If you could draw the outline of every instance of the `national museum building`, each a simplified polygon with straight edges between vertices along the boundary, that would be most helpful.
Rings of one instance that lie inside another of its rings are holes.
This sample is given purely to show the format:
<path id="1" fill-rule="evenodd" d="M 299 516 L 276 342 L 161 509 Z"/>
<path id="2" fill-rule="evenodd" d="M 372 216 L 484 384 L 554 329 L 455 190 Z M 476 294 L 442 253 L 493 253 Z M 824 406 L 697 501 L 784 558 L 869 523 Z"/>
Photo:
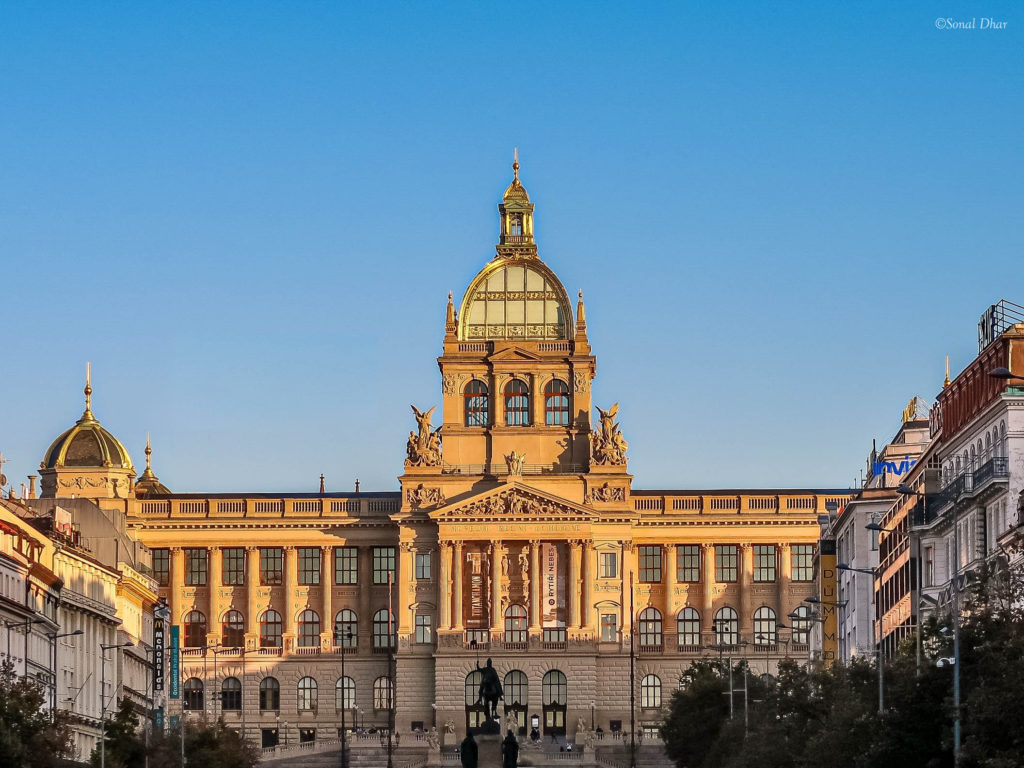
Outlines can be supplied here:
<path id="1" fill-rule="evenodd" d="M 480 665 L 491 659 L 504 688 L 503 710 L 525 729 L 535 714 L 545 735 L 574 735 L 578 728 L 629 729 L 631 657 L 635 659 L 636 728 L 656 725 L 682 671 L 697 657 L 720 653 L 748 658 L 754 671 L 764 671 L 786 655 L 806 658 L 811 615 L 803 599 L 817 594 L 814 569 L 820 514 L 849 498 L 847 490 L 635 490 L 616 404 L 602 410 L 590 400 L 597 362 L 590 345 L 582 293 L 574 305 L 558 277 L 537 254 L 531 201 L 516 172 L 500 203 L 500 242 L 456 307 L 450 294 L 443 331 L 439 408 L 413 409 L 409 436 L 395 435 L 396 458 L 406 449 L 398 492 L 174 494 L 155 477 L 147 446 L 146 469 L 139 477 L 123 446 L 93 420 L 58 437 L 42 464 L 41 498 L 84 496 L 107 510 L 123 512 L 129 529 L 152 551 L 153 573 L 181 641 L 180 698 L 168 702 L 168 715 L 184 710 L 219 715 L 262 744 L 337 737 L 343 713 L 347 726 L 387 728 L 392 704 L 395 730 L 453 726 L 458 739 L 483 717 L 476 699 Z"/>

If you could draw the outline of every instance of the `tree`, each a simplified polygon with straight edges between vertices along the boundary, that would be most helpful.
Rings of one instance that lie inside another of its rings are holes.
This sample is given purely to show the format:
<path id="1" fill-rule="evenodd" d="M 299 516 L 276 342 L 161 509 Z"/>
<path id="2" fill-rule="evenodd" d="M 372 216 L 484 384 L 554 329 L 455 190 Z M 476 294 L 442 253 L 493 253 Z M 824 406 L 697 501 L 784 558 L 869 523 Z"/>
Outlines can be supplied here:
<path id="1" fill-rule="evenodd" d="M 226 726 L 222 718 L 212 725 L 203 723 L 187 724 L 185 732 L 185 751 L 188 766 L 201 766 L 205 768 L 253 768 L 259 762 L 259 752 L 251 742 L 243 741 L 239 734 Z M 181 734 L 180 727 L 163 733 L 154 733 L 151 739 L 150 768 L 181 768 Z"/>
<path id="2" fill-rule="evenodd" d="M 20 766 L 24 768 L 55 768 L 74 755 L 72 735 L 68 722 L 68 713 L 61 711 L 54 712 L 52 719 L 49 712 L 42 710 L 46 699 L 46 691 L 36 680 L 16 676 L 11 662 L 5 661 L 0 667 L 0 766 Z"/>
<path id="3" fill-rule="evenodd" d="M 105 755 L 103 759 L 109 768 L 132 768 L 143 765 L 146 752 L 144 743 L 138 732 L 139 717 L 136 713 L 134 703 L 126 698 L 121 700 L 116 716 L 107 720 L 105 730 Z M 93 766 L 99 766 L 101 762 L 100 746 L 96 745 L 91 756 L 90 761 Z"/>

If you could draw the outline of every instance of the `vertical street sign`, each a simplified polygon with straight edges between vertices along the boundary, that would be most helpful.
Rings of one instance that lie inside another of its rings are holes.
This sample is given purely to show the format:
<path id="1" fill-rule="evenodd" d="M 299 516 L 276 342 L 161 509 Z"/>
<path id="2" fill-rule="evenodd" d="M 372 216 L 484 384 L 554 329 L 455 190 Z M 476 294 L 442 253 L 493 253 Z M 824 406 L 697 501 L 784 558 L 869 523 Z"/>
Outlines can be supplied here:
<path id="1" fill-rule="evenodd" d="M 180 678 L 179 657 L 180 653 L 179 640 L 180 627 L 177 625 L 171 625 L 171 646 L 170 669 L 170 698 L 174 700 L 179 699 L 180 693 Z"/>
<path id="2" fill-rule="evenodd" d="M 154 633 L 153 646 L 154 650 L 153 661 L 153 688 L 154 692 L 162 692 L 164 689 L 165 665 L 165 620 L 161 617 L 154 618 Z"/>

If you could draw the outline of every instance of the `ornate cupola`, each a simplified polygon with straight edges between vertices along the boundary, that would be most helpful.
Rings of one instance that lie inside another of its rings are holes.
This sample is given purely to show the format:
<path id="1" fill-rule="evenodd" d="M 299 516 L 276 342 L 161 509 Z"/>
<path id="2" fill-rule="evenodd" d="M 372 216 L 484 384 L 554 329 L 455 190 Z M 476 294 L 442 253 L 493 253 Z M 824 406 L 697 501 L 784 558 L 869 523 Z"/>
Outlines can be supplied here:
<path id="1" fill-rule="evenodd" d="M 80 419 L 53 442 L 40 465 L 41 497 L 125 498 L 132 493 L 136 473 L 130 455 L 122 443 L 99 423 L 92 411 L 91 369 L 87 363 L 85 394 L 85 409 Z"/>
<path id="2" fill-rule="evenodd" d="M 533 217 L 534 206 L 530 201 L 527 191 L 519 179 L 518 148 L 514 152 L 514 161 L 512 165 L 515 177 L 504 193 L 502 202 L 498 207 L 501 217 L 499 242 L 497 246 L 497 256 L 509 258 L 537 258 L 537 248 L 534 240 Z"/>
<path id="3" fill-rule="evenodd" d="M 164 485 L 160 481 L 153 471 L 151 461 L 152 450 L 149 433 L 147 433 L 145 453 L 146 459 L 146 467 L 142 474 L 137 478 L 135 486 L 136 497 L 142 497 L 167 494 L 172 492 Z"/>

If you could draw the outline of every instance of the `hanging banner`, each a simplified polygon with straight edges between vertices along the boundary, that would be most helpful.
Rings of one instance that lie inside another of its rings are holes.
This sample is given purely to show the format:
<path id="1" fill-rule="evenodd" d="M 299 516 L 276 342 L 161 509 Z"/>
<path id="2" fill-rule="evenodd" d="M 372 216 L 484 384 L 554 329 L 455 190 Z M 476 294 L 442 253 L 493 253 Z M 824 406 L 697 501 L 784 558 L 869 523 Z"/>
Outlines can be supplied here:
<path id="1" fill-rule="evenodd" d="M 175 700 L 179 698 L 180 692 L 179 639 L 180 627 L 177 625 L 171 625 L 171 632 L 170 680 L 170 698 Z"/>
<path id="2" fill-rule="evenodd" d="M 153 688 L 154 692 L 162 692 L 164 689 L 165 657 L 165 625 L 163 617 L 155 617 L 154 622 L 153 651 Z"/>
<path id="3" fill-rule="evenodd" d="M 541 548 L 541 579 L 542 623 L 545 628 L 565 627 L 566 599 L 566 584 L 560 573 L 562 565 L 558 545 L 551 543 L 542 543 Z"/>

